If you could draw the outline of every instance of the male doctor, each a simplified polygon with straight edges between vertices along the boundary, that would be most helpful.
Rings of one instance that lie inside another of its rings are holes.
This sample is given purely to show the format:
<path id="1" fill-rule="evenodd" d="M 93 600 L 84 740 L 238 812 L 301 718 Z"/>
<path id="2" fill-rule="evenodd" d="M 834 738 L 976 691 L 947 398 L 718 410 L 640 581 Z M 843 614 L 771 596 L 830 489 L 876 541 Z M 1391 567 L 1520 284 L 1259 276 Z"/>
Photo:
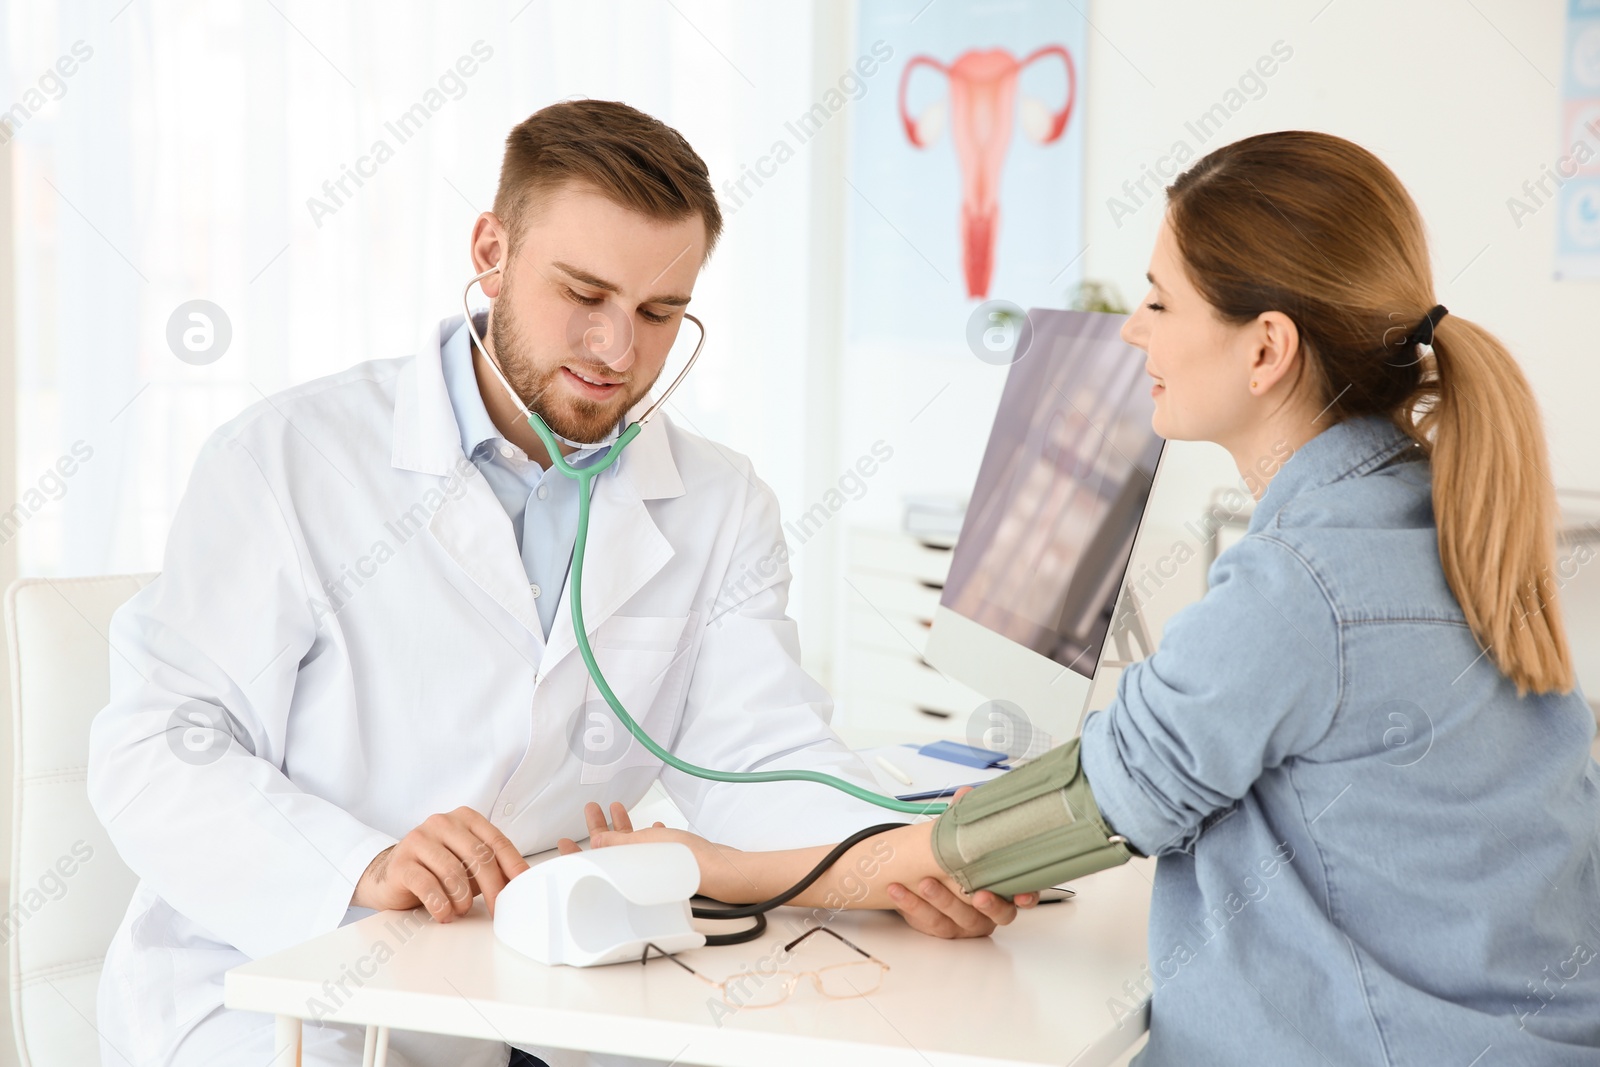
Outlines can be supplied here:
<path id="1" fill-rule="evenodd" d="M 371 361 L 266 399 L 224 426 L 204 445 L 171 529 L 161 576 L 118 611 L 112 624 L 113 701 L 93 722 L 88 790 L 96 811 L 139 884 L 106 960 L 97 1003 L 105 1064 L 263 1064 L 272 1059 L 273 1020 L 221 1006 L 225 971 L 324 933 L 372 909 L 424 908 L 446 923 L 526 869 L 524 857 L 606 825 L 605 803 L 617 825 L 657 778 L 700 835 L 766 850 L 838 840 L 888 813 L 816 784 L 715 785 L 665 768 L 615 724 L 576 653 L 566 581 L 576 528 L 576 483 L 559 474 L 456 315 L 431 332 L 416 357 Z M 479 331 L 518 394 L 566 440 L 574 463 L 597 457 L 624 418 L 637 415 L 662 370 L 722 221 L 704 163 L 675 130 L 623 104 L 577 100 L 541 110 L 510 132 L 494 207 L 472 229 L 471 265 L 492 305 Z M 775 498 L 744 459 L 659 417 L 595 483 L 584 598 L 596 656 L 619 697 L 650 733 L 687 761 L 724 770 L 812 768 L 870 784 L 872 776 L 828 727 L 829 697 L 800 667 L 785 567 L 730 607 L 725 582 L 770 556 L 781 535 Z M 905 890 L 901 910 L 913 927 L 938 936 L 981 936 L 1015 917 L 1014 906 L 988 893 L 964 902 L 931 881 Z M 395 1033 L 391 1064 L 505 1065 L 505 1044 Z M 304 1063 L 360 1063 L 362 1039 L 355 1027 L 307 1025 Z M 361 975 L 329 974 L 327 1010 L 354 995 Z"/>

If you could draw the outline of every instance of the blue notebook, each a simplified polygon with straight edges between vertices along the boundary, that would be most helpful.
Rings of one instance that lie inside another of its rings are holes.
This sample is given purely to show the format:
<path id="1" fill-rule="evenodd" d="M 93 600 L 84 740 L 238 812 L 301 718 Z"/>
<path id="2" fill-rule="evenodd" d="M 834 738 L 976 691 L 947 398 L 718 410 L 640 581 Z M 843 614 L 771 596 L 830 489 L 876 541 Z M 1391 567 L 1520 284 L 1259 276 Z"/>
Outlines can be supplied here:
<path id="1" fill-rule="evenodd" d="M 947 740 L 942 740 L 921 746 L 917 751 L 922 755 L 982 769 L 1000 766 L 1010 760 L 1008 754 Z"/>

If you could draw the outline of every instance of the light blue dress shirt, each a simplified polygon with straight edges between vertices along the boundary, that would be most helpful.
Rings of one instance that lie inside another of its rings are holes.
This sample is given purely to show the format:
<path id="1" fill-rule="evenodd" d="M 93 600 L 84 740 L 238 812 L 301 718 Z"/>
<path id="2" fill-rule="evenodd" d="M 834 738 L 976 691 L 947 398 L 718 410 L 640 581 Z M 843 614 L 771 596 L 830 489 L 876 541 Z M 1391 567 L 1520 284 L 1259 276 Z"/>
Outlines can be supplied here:
<path id="1" fill-rule="evenodd" d="M 460 436 L 462 450 L 483 475 L 510 519 L 544 635 L 548 638 L 570 566 L 577 528 L 578 483 L 553 467 L 545 468 L 500 434 L 490 419 L 476 380 L 470 335 L 464 322 L 441 348 L 443 375 Z M 566 458 L 577 467 L 596 461 L 609 451 L 609 444 L 582 449 Z M 481 337 L 487 325 L 482 318 L 476 320 Z"/>
<path id="2" fill-rule="evenodd" d="M 1149 970 L 1108 1007 L 1118 1017 L 1153 988 L 1150 1042 L 1135 1063 L 1145 1067 L 1174 1064 L 1551 1065 L 1600 1064 L 1600 770 L 1590 755 L 1596 719 L 1580 692 L 1522 696 L 1478 645 L 1441 570 L 1427 459 L 1395 426 L 1370 416 L 1332 426 L 1299 449 L 1270 482 L 1242 540 L 1214 561 L 1207 595 L 1172 618 L 1154 655 L 1123 672 L 1115 700 L 1084 723 L 1081 763 L 1108 824 L 1157 862 L 1149 932 Z"/>

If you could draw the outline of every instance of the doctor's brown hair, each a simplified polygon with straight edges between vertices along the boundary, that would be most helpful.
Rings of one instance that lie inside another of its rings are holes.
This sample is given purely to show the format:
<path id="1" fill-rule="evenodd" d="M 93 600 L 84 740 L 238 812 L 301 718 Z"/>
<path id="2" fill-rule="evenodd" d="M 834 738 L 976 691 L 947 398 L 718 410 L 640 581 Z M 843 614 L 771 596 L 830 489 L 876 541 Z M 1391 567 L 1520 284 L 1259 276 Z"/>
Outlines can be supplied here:
<path id="1" fill-rule="evenodd" d="M 585 100 L 562 101 L 539 110 L 512 129 L 508 136 L 493 211 L 506 224 L 513 248 L 530 213 L 537 210 L 540 197 L 573 182 L 587 185 L 614 203 L 659 221 L 676 222 L 698 215 L 705 225 L 708 257 L 722 231 L 722 218 L 705 163 L 677 131 L 647 114 L 620 102 Z"/>
<path id="2" fill-rule="evenodd" d="M 1311 390 L 1330 423 L 1365 414 L 1386 416 L 1424 449 L 1431 463 L 1433 508 L 1443 572 L 1477 640 L 1521 693 L 1571 690 L 1575 680 L 1554 578 L 1556 504 L 1538 407 L 1518 364 L 1493 334 L 1452 312 L 1435 326 L 1431 352 L 1403 341 L 1437 303 L 1421 217 L 1398 178 L 1373 154 L 1346 140 L 1322 133 L 1291 131 L 1249 137 L 1208 154 L 1169 186 L 1170 222 L 1191 281 L 1224 321 L 1240 325 L 1274 309 L 1296 323 L 1305 357 L 1296 385 Z"/>

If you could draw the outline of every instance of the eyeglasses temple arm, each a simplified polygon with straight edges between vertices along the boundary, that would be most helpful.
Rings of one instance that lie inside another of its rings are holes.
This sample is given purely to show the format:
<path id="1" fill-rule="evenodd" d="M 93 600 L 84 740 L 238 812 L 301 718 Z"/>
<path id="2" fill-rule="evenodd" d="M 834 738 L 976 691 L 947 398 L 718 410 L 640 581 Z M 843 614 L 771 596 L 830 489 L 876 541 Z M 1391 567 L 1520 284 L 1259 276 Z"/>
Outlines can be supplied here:
<path id="1" fill-rule="evenodd" d="M 653 943 L 646 943 L 644 952 L 641 956 L 641 965 L 647 962 L 649 951 L 653 948 L 658 953 L 660 958 L 664 958 L 669 960 L 704 982 L 714 986 L 718 984 L 698 972 L 681 960 L 677 959 L 675 955 L 666 953 Z"/>
<path id="2" fill-rule="evenodd" d="M 791 951 L 799 944 L 814 933 L 822 932 L 831 935 L 864 957 L 875 960 L 875 957 L 828 927 L 817 926 L 800 935 L 784 946 L 784 952 Z"/>

